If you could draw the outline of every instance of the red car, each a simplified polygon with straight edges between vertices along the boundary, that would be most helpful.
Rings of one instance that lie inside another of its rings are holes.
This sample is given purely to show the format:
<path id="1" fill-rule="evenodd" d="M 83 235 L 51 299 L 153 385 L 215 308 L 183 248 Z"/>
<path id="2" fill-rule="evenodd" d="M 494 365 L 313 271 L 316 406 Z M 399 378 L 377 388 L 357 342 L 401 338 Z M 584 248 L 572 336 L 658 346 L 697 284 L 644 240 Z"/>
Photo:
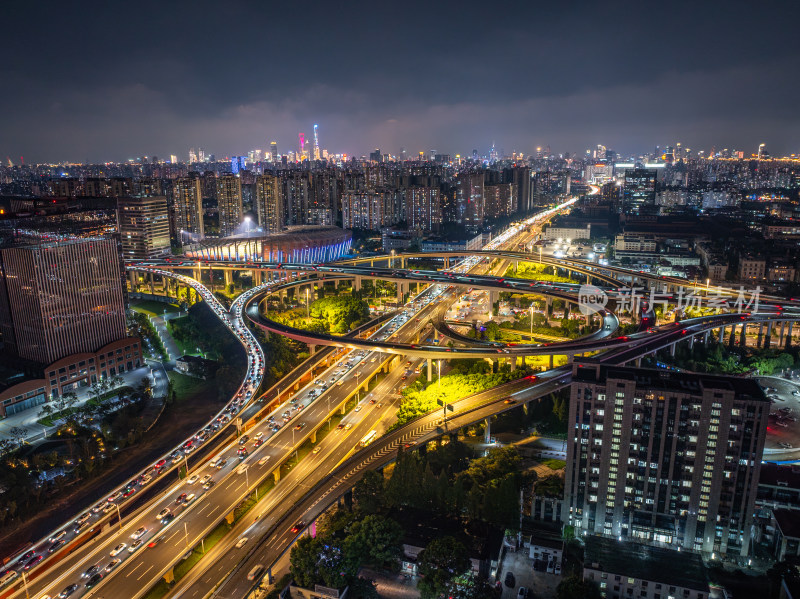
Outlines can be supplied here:
<path id="1" fill-rule="evenodd" d="M 291 529 L 292 534 L 293 533 L 297 533 L 305 527 L 304 521 L 300 521 L 294 525 Z"/>

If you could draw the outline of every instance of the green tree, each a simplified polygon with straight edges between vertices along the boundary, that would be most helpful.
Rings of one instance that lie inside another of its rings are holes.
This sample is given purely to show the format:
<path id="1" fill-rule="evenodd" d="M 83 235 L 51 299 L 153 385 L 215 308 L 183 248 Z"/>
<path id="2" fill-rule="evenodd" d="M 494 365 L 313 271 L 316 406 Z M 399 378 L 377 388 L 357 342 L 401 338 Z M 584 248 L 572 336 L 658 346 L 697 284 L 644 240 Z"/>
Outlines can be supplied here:
<path id="1" fill-rule="evenodd" d="M 596 584 L 591 581 L 584 580 L 579 574 L 572 574 L 561 581 L 556 589 L 556 599 L 600 599 L 601 595 L 599 589 Z"/>
<path id="2" fill-rule="evenodd" d="M 290 555 L 290 571 L 295 581 L 299 586 L 309 588 L 317 581 L 317 564 L 322 546 L 322 541 L 320 537 L 313 538 L 309 536 L 304 536 L 300 538 L 292 549 Z"/>
<path id="3" fill-rule="evenodd" d="M 403 529 L 397 522 L 391 519 L 376 515 L 369 515 L 359 522 L 354 523 L 351 527 L 346 543 L 345 552 L 350 554 L 357 563 L 366 561 L 380 568 L 394 568 L 401 554 L 401 541 L 403 534 Z"/>
<path id="4" fill-rule="evenodd" d="M 445 536 L 432 541 L 419 553 L 417 561 L 419 572 L 422 577 L 418 584 L 422 599 L 438 599 L 447 589 L 449 584 L 454 578 L 463 574 L 470 569 L 470 561 L 468 553 L 464 545 L 451 536 Z"/>
<path id="5" fill-rule="evenodd" d="M 353 491 L 353 495 L 357 503 L 359 510 L 366 514 L 374 514 L 380 511 L 385 504 L 385 495 L 384 478 L 382 472 L 371 470 L 366 472 L 362 478 L 355 485 Z"/>

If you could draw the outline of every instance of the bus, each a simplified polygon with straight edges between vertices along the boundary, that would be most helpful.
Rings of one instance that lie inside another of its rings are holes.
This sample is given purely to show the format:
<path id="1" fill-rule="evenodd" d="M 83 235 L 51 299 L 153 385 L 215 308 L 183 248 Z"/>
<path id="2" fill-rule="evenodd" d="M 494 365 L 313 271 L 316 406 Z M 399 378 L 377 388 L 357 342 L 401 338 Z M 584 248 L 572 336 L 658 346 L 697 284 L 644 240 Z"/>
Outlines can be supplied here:
<path id="1" fill-rule="evenodd" d="M 377 435 L 377 431 L 372 429 L 359 443 L 359 447 L 365 447 L 373 441 Z"/>

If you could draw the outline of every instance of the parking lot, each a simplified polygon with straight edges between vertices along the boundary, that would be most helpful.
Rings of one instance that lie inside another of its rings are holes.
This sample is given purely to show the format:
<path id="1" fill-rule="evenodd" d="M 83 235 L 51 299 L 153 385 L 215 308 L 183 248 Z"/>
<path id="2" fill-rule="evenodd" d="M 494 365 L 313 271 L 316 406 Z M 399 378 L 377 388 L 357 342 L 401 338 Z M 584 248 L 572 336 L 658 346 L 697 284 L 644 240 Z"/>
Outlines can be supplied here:
<path id="1" fill-rule="evenodd" d="M 795 379 L 773 376 L 764 376 L 756 379 L 762 387 L 771 401 L 770 415 L 764 453 L 764 459 L 769 461 L 800 460 L 800 385 Z"/>
<path id="2" fill-rule="evenodd" d="M 562 579 L 561 575 L 534 571 L 533 562 L 528 556 L 528 549 L 523 547 L 516 552 L 506 552 L 499 571 L 499 580 L 503 583 L 501 599 L 517 599 L 520 587 L 524 587 L 528 590 L 527 599 L 550 599 L 556 596 L 556 588 Z M 508 572 L 513 572 L 515 583 L 513 587 L 507 586 L 504 582 Z"/>

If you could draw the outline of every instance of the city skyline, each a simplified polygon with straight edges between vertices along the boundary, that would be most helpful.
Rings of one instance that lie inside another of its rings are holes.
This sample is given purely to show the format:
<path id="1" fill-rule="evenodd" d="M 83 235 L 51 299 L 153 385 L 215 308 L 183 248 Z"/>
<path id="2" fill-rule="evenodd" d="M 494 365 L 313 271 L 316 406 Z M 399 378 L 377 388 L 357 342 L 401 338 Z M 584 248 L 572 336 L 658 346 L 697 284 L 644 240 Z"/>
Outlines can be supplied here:
<path id="1" fill-rule="evenodd" d="M 313 124 L 319 124 L 320 147 L 360 157 L 375 147 L 465 154 L 478 142 L 530 155 L 538 145 L 579 153 L 601 142 L 623 154 L 647 151 L 654 141 L 700 148 L 751 148 L 765 142 L 775 156 L 800 151 L 800 125 L 791 116 L 797 83 L 786 74 L 798 71 L 797 44 L 790 29 L 798 8 L 787 3 L 777 20 L 773 11 L 749 12 L 744 4 L 660 7 L 578 4 L 567 9 L 548 5 L 513 7 L 492 19 L 478 18 L 484 7 L 474 4 L 427 6 L 398 15 L 391 8 L 361 4 L 344 13 L 323 4 L 304 9 L 283 6 L 279 14 L 246 2 L 226 5 L 222 20 L 213 5 L 193 4 L 191 12 L 179 6 L 138 5 L 77 12 L 53 3 L 32 15 L 30 6 L 14 6 L 15 27 L 0 45 L 11 59 L 4 69 L 4 80 L 16 92 L 3 98 L 1 157 L 30 162 L 117 162 L 144 155 L 183 155 L 201 142 L 220 156 L 230 156 L 277 141 L 285 147 L 296 146 L 299 131 L 313 144 Z M 40 30 L 56 31 L 31 49 L 28 42 Z M 66 33 L 80 28 L 95 32 L 92 36 L 66 38 Z M 730 38 L 729 31 L 771 32 Z M 141 31 L 150 31 L 147 45 L 141 45 Z"/>

